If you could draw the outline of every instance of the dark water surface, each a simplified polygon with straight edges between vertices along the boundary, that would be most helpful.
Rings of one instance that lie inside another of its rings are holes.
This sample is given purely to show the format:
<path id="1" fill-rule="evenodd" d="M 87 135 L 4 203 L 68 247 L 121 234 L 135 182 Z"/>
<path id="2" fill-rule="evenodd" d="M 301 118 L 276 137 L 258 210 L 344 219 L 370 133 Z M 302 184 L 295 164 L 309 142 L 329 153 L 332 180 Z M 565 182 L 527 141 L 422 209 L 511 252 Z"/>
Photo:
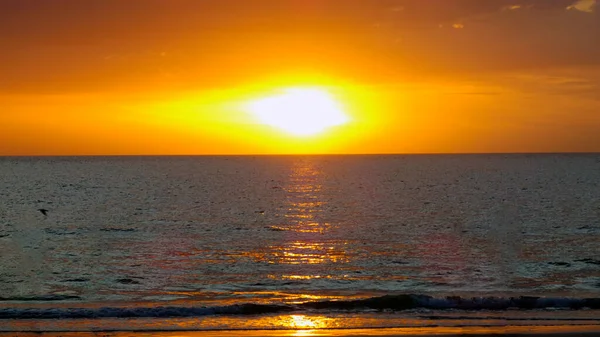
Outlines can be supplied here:
<path id="1" fill-rule="evenodd" d="M 489 320 L 501 322 L 512 318 L 512 310 L 527 310 L 515 318 L 542 321 L 561 319 L 599 324 L 600 294 L 600 155 L 586 154 L 536 155 L 305 156 L 209 157 L 88 157 L 0 158 L 0 329 L 14 330 L 43 329 L 95 329 L 118 326 L 123 319 L 162 329 L 190 329 L 285 327 L 396 326 Z M 37 210 L 48 209 L 47 217 Z"/>

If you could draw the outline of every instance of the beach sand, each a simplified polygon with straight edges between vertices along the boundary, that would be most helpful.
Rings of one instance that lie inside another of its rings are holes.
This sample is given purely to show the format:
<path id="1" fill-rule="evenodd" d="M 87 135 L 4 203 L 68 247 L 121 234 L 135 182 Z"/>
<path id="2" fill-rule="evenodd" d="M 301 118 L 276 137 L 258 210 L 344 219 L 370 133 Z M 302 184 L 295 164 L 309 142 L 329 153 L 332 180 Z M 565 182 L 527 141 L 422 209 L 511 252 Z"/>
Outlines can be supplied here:
<path id="1" fill-rule="evenodd" d="M 493 327 L 439 327 L 405 328 L 361 329 L 329 329 L 307 330 L 224 330 L 202 331 L 112 331 L 76 332 L 0 332 L 0 337 L 121 337 L 191 337 L 244 336 L 249 337 L 260 336 L 273 337 L 296 336 L 330 336 L 334 337 L 365 336 L 471 336 L 536 336 L 543 337 L 600 336 L 600 325 L 581 325 L 579 326 L 515 326 Z"/>

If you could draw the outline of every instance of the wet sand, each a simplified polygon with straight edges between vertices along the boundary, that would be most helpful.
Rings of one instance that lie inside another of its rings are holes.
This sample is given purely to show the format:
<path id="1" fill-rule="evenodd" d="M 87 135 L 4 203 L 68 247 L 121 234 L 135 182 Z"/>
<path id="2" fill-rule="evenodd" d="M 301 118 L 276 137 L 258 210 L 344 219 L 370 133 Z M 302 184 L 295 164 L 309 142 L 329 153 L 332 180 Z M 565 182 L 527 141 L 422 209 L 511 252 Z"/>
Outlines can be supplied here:
<path id="1" fill-rule="evenodd" d="M 274 337 L 297 336 L 324 336 L 339 337 L 362 336 L 384 336 L 388 337 L 395 336 L 474 336 L 514 336 L 564 337 L 583 336 L 600 336 L 600 325 L 581 325 L 579 326 L 516 326 L 494 327 L 446 327 L 402 328 L 364 329 L 330 329 L 308 330 L 224 330 L 202 331 L 112 331 L 76 332 L 0 332 L 0 337 L 93 337 L 194 337 L 241 336 L 252 337 L 259 336 Z"/>

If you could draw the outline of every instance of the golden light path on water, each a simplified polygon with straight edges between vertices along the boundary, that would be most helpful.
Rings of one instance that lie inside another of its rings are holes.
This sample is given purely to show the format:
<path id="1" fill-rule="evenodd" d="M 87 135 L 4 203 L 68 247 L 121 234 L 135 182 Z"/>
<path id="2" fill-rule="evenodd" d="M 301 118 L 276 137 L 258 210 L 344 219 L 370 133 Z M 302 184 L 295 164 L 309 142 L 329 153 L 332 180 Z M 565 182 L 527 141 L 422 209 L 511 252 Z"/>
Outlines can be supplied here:
<path id="1" fill-rule="evenodd" d="M 349 257 L 346 251 L 347 242 L 336 240 L 323 240 L 323 234 L 332 229 L 333 224 L 321 220 L 320 214 L 328 203 L 321 184 L 322 173 L 315 165 L 313 161 L 307 160 L 296 162 L 289 175 L 287 183 L 283 188 L 286 194 L 287 204 L 285 208 L 283 217 L 285 221 L 281 224 L 270 226 L 270 230 L 285 232 L 284 238 L 281 242 L 270 245 L 264 249 L 251 251 L 244 253 L 254 261 L 280 265 L 287 265 L 291 267 L 286 269 L 289 273 L 267 275 L 268 279 L 279 280 L 304 280 L 333 278 L 331 274 L 327 273 L 327 268 L 318 267 L 349 262 Z M 312 300 L 325 299 L 317 295 L 307 295 Z M 294 269 L 304 273 L 293 273 Z M 307 271 L 319 271 L 319 273 L 312 273 Z M 303 296 L 303 300 L 309 299 Z"/>
<path id="2" fill-rule="evenodd" d="M 326 278 L 332 278 L 331 274 L 327 272 L 327 268 L 319 268 L 320 265 L 327 266 L 348 262 L 349 258 L 345 248 L 348 242 L 342 241 L 323 240 L 321 235 L 332 229 L 333 224 L 321 220 L 320 215 L 327 206 L 328 201 L 322 184 L 323 172 L 317 167 L 313 161 L 298 161 L 290 172 L 288 185 L 284 187 L 287 197 L 288 205 L 285 216 L 286 223 L 279 229 L 285 231 L 288 240 L 280 245 L 272 246 L 269 263 L 273 263 L 293 265 L 313 265 L 313 268 L 306 267 L 299 269 L 297 273 L 291 272 L 280 275 L 271 274 L 267 276 L 272 279 L 291 280 L 306 280 Z"/>
<path id="3" fill-rule="evenodd" d="M 133 332 L 129 331 L 99 332 L 20 332 L 17 336 L 26 337 L 96 337 L 100 336 L 113 337 L 180 337 L 247 336 L 283 337 L 294 336 L 329 336 L 333 337 L 350 336 L 474 336 L 508 335 L 517 336 L 596 336 L 600 330 L 597 325 L 577 325 L 523 326 L 513 325 L 511 326 L 473 326 L 451 327 L 415 327 L 358 329 L 354 328 L 328 329 L 283 329 L 249 330 L 178 331 L 145 331 Z M 15 337 L 15 332 L 0 332 L 0 337 Z"/>

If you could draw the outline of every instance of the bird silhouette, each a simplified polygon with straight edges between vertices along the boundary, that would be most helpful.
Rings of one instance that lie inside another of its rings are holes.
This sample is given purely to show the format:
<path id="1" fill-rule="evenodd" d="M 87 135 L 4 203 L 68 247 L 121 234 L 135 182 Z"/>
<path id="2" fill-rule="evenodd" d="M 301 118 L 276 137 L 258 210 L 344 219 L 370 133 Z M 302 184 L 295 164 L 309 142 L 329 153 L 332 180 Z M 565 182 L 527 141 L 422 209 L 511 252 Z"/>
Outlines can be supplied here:
<path id="1" fill-rule="evenodd" d="M 50 212 L 46 209 L 37 209 L 45 216 L 47 216 L 47 213 Z"/>

